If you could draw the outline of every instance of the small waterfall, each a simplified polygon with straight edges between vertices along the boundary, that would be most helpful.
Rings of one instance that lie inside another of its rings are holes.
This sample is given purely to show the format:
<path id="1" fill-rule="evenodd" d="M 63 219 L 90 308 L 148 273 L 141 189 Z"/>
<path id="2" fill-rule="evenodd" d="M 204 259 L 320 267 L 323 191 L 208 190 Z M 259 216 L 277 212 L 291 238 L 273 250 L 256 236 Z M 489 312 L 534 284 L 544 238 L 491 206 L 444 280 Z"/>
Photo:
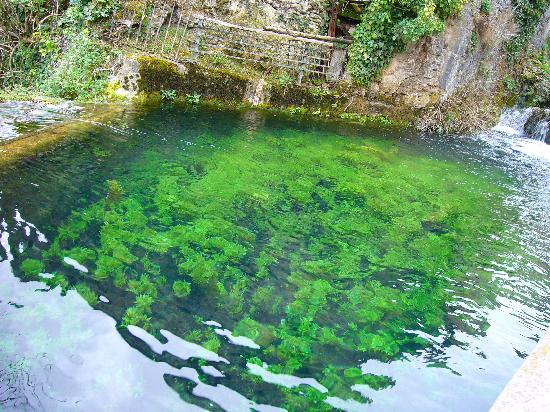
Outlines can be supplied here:
<path id="1" fill-rule="evenodd" d="M 512 108 L 504 110 L 502 114 L 499 123 L 491 130 L 502 134 L 514 137 L 518 137 L 541 141 L 550 144 L 550 110 L 534 107 L 530 108 Z"/>

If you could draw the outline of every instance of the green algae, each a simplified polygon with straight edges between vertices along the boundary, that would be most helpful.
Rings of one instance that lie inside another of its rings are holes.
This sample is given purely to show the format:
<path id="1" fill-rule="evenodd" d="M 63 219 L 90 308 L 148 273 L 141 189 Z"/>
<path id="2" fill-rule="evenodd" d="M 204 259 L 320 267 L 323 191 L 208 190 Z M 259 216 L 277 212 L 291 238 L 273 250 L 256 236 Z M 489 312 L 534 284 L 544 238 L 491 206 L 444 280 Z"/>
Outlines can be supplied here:
<path id="1" fill-rule="evenodd" d="M 179 65 L 173 62 L 149 56 L 140 56 L 137 58 L 139 65 L 139 78 L 138 82 L 139 90 L 144 93 L 155 93 L 164 90 L 173 90 L 187 94 L 201 95 L 207 98 L 218 98 L 226 102 L 242 101 L 249 80 L 235 71 L 219 68 L 206 68 L 195 64 Z"/>
<path id="2" fill-rule="evenodd" d="M 180 335 L 217 353 L 221 346 L 220 338 L 197 318 L 184 317 L 183 313 L 212 314 L 237 336 L 247 336 L 261 346 L 257 361 L 268 363 L 270 372 L 313 376 L 330 391 L 326 394 L 310 388 L 281 388 L 283 405 L 290 410 L 330 410 L 325 397 L 333 396 L 365 402 L 350 386 L 367 385 L 377 391 L 394 385 L 390 377 L 362 373 L 358 366 L 365 358 L 389 362 L 431 347 L 427 335 L 450 337 L 458 330 L 474 335 L 485 333 L 486 323 L 452 311 L 453 290 L 468 279 L 473 270 L 497 253 L 498 243 L 486 244 L 485 239 L 502 228 L 492 213 L 506 194 L 482 176 L 471 172 L 458 163 L 415 156 L 382 139 L 352 139 L 330 134 L 311 134 L 286 129 L 270 132 L 235 133 L 220 140 L 206 133 L 198 137 L 190 151 L 174 151 L 160 147 L 147 150 L 127 165 L 126 171 L 101 182 L 103 196 L 85 207 L 74 210 L 58 230 L 51 247 L 43 253 L 43 261 L 27 259 L 20 268 L 29 275 L 57 265 L 65 255 L 91 268 L 89 275 L 80 278 L 75 288 L 92 305 L 98 302 L 94 285 L 112 284 L 128 295 L 119 326 L 137 325 L 154 333 L 169 326 Z M 58 282 L 66 289 L 70 284 L 60 268 Z M 179 308 L 173 316 L 162 311 L 168 308 Z M 480 299 L 472 291 L 470 299 Z M 208 310 L 200 305 L 207 300 Z"/>

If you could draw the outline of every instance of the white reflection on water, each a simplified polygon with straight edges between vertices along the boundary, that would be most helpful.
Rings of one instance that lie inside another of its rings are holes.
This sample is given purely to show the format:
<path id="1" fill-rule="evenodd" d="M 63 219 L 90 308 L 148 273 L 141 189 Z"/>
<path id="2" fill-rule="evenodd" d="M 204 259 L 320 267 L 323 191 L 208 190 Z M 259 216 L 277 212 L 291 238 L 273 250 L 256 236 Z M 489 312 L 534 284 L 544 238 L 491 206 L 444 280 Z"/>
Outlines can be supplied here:
<path id="1" fill-rule="evenodd" d="M 154 362 L 129 345 L 117 331 L 115 321 L 103 312 L 93 310 L 74 290 L 61 297 L 60 288 L 43 292 L 44 285 L 39 282 L 24 283 L 14 277 L 9 261 L 5 260 L 0 263 L 0 396 L 0 407 L 4 410 L 62 410 L 107 411 L 152 410 L 189 411 L 201 409 L 183 401 L 164 381 L 163 375 L 186 376 L 186 371 L 176 369 L 165 363 Z"/>
<path id="2" fill-rule="evenodd" d="M 255 364 L 247 363 L 247 367 L 251 374 L 259 376 L 266 382 L 290 388 L 296 387 L 300 385 L 308 385 L 318 390 L 319 392 L 324 393 L 328 392 L 328 390 L 316 380 L 312 378 L 301 378 L 291 375 L 274 373 L 268 370 L 266 365 L 262 366 Z"/>
<path id="3" fill-rule="evenodd" d="M 221 362 L 229 364 L 229 361 L 213 352 L 204 348 L 197 344 L 184 340 L 168 331 L 164 330 L 159 331 L 168 341 L 164 344 L 159 341 L 153 336 L 141 328 L 134 326 L 128 326 L 128 329 L 131 334 L 145 342 L 155 353 L 160 354 L 167 352 L 183 360 L 187 360 L 192 358 L 201 359 L 214 362 Z"/>

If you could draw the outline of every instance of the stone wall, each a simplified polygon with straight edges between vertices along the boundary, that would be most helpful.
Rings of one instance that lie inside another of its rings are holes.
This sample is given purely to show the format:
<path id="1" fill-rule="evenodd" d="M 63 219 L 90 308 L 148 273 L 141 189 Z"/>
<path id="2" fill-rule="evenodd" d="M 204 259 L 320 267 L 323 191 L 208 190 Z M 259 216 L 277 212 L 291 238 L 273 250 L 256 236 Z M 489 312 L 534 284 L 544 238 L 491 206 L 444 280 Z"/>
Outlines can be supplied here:
<path id="1" fill-rule="evenodd" d="M 373 95 L 386 98 L 396 104 L 402 104 L 416 108 L 422 108 L 444 99 L 461 86 L 473 86 L 490 94 L 500 79 L 500 68 L 505 54 L 503 44 L 518 31 L 513 19 L 513 9 L 510 0 L 493 0 L 491 15 L 487 16 L 480 12 L 480 0 L 475 0 L 467 3 L 461 13 L 447 22 L 444 32 L 435 36 L 429 36 L 409 45 L 405 51 L 395 56 L 378 81 L 373 84 L 372 89 Z"/>
<path id="2" fill-rule="evenodd" d="M 550 37 L 550 6 L 549 6 L 536 28 L 531 44 L 534 48 L 539 50 L 543 48 Z"/>
<path id="3" fill-rule="evenodd" d="M 316 34 L 326 34 L 326 30 L 328 25 L 328 12 L 330 5 L 330 0 L 207 0 L 208 8 L 214 11 L 221 17 L 225 17 L 237 22 L 245 24 L 251 24 L 258 27 L 267 26 L 273 26 Z"/>

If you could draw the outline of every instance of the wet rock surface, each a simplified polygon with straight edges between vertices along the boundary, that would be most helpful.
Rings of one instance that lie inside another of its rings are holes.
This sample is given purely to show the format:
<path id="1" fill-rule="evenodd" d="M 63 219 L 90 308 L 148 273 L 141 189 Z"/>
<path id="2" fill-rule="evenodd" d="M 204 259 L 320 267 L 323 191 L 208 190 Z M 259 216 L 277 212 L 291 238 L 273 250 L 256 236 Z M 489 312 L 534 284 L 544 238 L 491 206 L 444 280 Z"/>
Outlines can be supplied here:
<path id="1" fill-rule="evenodd" d="M 548 144 L 550 144 L 550 109 L 534 108 L 531 114 L 525 123 L 524 130 L 528 137 L 537 140 L 543 141 Z"/>
<path id="2" fill-rule="evenodd" d="M 550 109 L 534 107 L 526 108 L 516 108 L 505 109 L 498 124 L 491 130 L 496 131 L 505 135 L 516 137 L 520 137 L 543 142 L 550 144 Z"/>
<path id="3" fill-rule="evenodd" d="M 83 109 L 71 102 L 64 102 L 57 104 L 52 104 L 33 102 L 0 102 L 0 142 L 15 138 L 26 132 L 42 128 L 52 124 L 58 123 L 73 117 Z"/>

